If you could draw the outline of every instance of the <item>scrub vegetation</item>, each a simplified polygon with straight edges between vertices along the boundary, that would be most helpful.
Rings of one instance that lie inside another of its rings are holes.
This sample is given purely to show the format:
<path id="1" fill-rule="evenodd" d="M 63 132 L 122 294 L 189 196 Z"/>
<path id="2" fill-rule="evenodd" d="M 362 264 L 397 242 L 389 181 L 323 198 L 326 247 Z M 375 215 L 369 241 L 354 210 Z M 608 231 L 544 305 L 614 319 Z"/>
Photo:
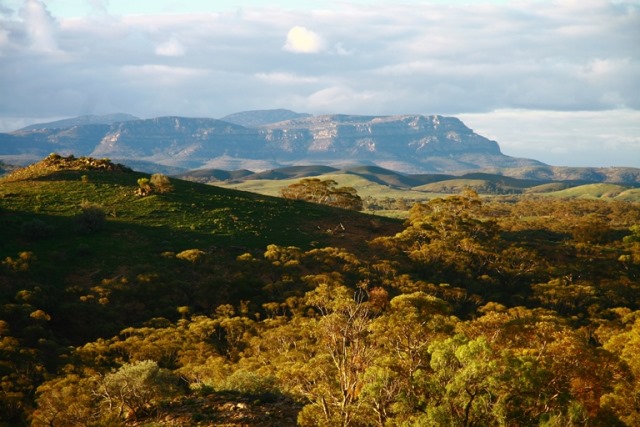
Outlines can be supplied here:
<path id="1" fill-rule="evenodd" d="M 413 204 L 400 220 L 299 200 L 272 197 L 135 172 L 109 161 L 54 155 L 0 179 L 0 425 L 69 426 L 301 425 L 306 426 L 634 426 L 640 424 L 640 281 L 640 205 L 629 201 L 520 195 L 507 198 L 482 198 L 470 188 Z M 348 197 L 355 201 L 356 191 L 349 188 Z"/>

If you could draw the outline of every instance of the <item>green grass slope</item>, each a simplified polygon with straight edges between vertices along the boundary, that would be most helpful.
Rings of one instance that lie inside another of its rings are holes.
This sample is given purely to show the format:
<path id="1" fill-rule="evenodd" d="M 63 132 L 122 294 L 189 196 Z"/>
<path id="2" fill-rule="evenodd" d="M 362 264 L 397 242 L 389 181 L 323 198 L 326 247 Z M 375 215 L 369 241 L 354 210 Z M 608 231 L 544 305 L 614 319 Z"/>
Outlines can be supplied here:
<path id="1" fill-rule="evenodd" d="M 640 188 L 633 188 L 631 189 L 627 189 L 623 191 L 614 198 L 618 200 L 633 202 L 640 202 Z"/>
<path id="2" fill-rule="evenodd" d="M 420 185 L 425 183 L 418 178 L 420 177 L 415 178 L 411 176 L 399 173 L 375 166 L 360 166 L 346 169 L 342 172 L 346 174 L 351 174 L 360 176 L 370 181 L 383 185 L 399 188 L 408 189 Z"/>
<path id="3" fill-rule="evenodd" d="M 185 173 L 176 175 L 177 178 L 198 182 L 211 183 L 215 183 L 225 181 L 233 182 L 253 180 L 276 180 L 302 178 L 321 175 L 339 170 L 329 166 L 317 166 L 291 166 L 257 173 L 247 170 L 226 171 L 219 169 L 206 169 L 192 170 Z"/>
<path id="4" fill-rule="evenodd" d="M 524 193 L 530 194 L 543 193 L 547 193 L 559 191 L 564 190 L 571 187 L 571 185 L 566 183 L 558 182 L 547 183 L 533 186 L 527 189 Z"/>
<path id="5" fill-rule="evenodd" d="M 303 168 L 305 175 L 287 175 L 278 170 L 260 175 L 262 179 L 255 179 L 250 176 L 242 178 L 240 182 L 222 182 L 215 185 L 266 195 L 278 196 L 282 188 L 297 182 L 303 177 L 310 176 L 325 180 L 332 179 L 340 186 L 354 187 L 362 198 L 371 197 L 377 199 L 403 199 L 421 201 L 453 194 L 458 194 L 465 189 L 473 189 L 479 194 L 489 196 L 528 194 L 541 194 L 561 198 L 601 198 L 608 199 L 613 198 L 629 201 L 640 201 L 640 197 L 637 189 L 623 185 L 603 183 L 586 184 L 575 181 L 555 181 L 518 178 L 489 173 L 471 173 L 456 177 L 449 175 L 402 175 L 379 167 L 364 166 L 324 173 L 320 170 Z"/>
<path id="6" fill-rule="evenodd" d="M 261 288 L 255 288 L 249 280 L 242 287 L 227 285 L 237 281 L 225 278 L 232 274 L 236 257 L 246 253 L 263 253 L 269 244 L 307 248 L 331 246 L 346 248 L 367 258 L 365 242 L 377 236 L 394 234 L 403 227 L 400 221 L 319 205 L 270 197 L 176 179 L 172 179 L 173 192 L 142 197 L 135 194 L 139 178 L 150 176 L 121 168 L 87 164 L 83 160 L 60 165 L 48 159 L 0 179 L 0 260 L 20 277 L 0 276 L 0 301 L 13 301 L 22 291 L 54 318 L 51 325 L 54 331 L 79 342 L 113 334 L 125 325 L 134 324 L 155 317 L 176 318 L 175 306 L 189 305 L 206 311 L 218 305 L 242 299 L 260 299 Z M 97 207 L 106 215 L 99 228 L 83 228 L 83 206 Z M 199 251 L 214 255 L 218 262 L 197 267 Z M 93 325 L 77 321 L 92 316 L 101 319 Z M 53 301 L 67 301 L 63 308 Z"/>
<path id="7" fill-rule="evenodd" d="M 358 194 L 364 198 L 370 196 L 378 199 L 387 198 L 406 198 L 416 200 L 427 200 L 435 195 L 431 194 L 425 192 L 399 188 L 375 182 L 366 177 L 349 173 L 335 173 L 333 174 L 324 174 L 316 177 L 323 180 L 331 179 L 337 182 L 339 187 L 346 186 L 355 188 Z M 280 190 L 283 188 L 300 181 L 300 179 L 279 179 L 277 180 L 251 180 L 238 183 L 216 183 L 221 187 L 239 190 L 272 196 L 276 196 L 280 194 Z"/>
<path id="8" fill-rule="evenodd" d="M 550 196 L 560 198 L 570 198 L 593 199 L 614 199 L 621 195 L 621 194 L 630 190 L 628 187 L 615 184 L 597 183 L 599 184 L 591 184 L 581 185 L 553 192 L 547 193 Z M 630 196 L 635 193 L 631 190 L 626 196 Z M 629 197 L 628 200 L 632 201 L 633 197 Z M 636 191 L 635 194 L 639 194 Z"/>
<path id="9" fill-rule="evenodd" d="M 43 161 L 25 169 L 19 170 L 0 180 L 0 226 L 2 237 L 0 254 L 3 258 L 25 250 L 38 249 L 52 252 L 44 254 L 46 259 L 54 259 L 53 252 L 70 254 L 79 246 L 89 246 L 93 253 L 114 265 L 123 260 L 139 261 L 164 251 L 178 252 L 189 248 L 230 247 L 262 248 L 271 243 L 304 247 L 312 245 L 340 245 L 335 235 L 325 232 L 341 223 L 349 223 L 361 239 L 371 238 L 379 229 L 367 230 L 371 222 L 396 227 L 397 222 L 325 206 L 287 200 L 175 179 L 170 180 L 174 188 L 172 192 L 141 197 L 135 194 L 138 179 L 150 176 L 126 170 L 104 170 L 99 168 L 71 166 L 52 166 Z M 77 219 L 83 204 L 98 204 L 107 215 L 103 229 L 87 234 L 77 232 Z M 39 232 L 34 220 L 44 223 Z M 353 244 L 354 240 L 344 239 L 346 244 Z"/>
<path id="10" fill-rule="evenodd" d="M 311 177 L 336 172 L 338 169 L 329 166 L 314 165 L 310 166 L 295 166 L 285 167 L 273 170 L 270 170 L 253 174 L 243 178 L 246 180 L 260 180 L 264 179 L 271 180 L 289 179 Z"/>

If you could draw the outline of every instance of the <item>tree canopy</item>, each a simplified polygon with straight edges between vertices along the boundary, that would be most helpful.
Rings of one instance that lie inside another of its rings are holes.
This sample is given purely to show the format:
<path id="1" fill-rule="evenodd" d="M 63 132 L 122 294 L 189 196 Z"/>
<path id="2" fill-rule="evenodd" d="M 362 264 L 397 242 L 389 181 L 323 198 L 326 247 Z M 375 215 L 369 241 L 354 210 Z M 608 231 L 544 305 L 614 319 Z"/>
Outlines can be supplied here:
<path id="1" fill-rule="evenodd" d="M 281 196 L 287 199 L 300 200 L 332 206 L 347 209 L 358 210 L 362 210 L 363 206 L 363 202 L 355 189 L 351 187 L 337 187 L 337 181 L 330 179 L 322 180 L 318 178 L 306 178 L 298 182 L 281 189 Z"/>
<path id="2" fill-rule="evenodd" d="M 637 356 L 640 346 L 640 244 L 637 239 L 640 210 L 636 204 L 534 198 L 485 200 L 470 191 L 413 205 L 402 228 L 385 234 L 369 216 L 351 212 L 375 238 L 354 244 L 349 235 L 332 236 L 334 244 L 321 244 L 314 235 L 303 244 L 215 245 L 207 238 L 223 228 L 196 235 L 193 224 L 151 226 L 135 240 L 124 238 L 144 226 L 129 224 L 105 202 L 98 227 L 85 234 L 74 231 L 83 206 L 69 206 L 69 224 L 51 215 L 26 215 L 23 210 L 9 209 L 18 197 L 8 192 L 1 199 L 0 231 L 18 250 L 3 254 L 0 263 L 0 424 L 45 426 L 254 424 L 258 425 L 351 426 L 522 426 L 636 426 L 640 420 L 640 367 Z M 130 187 L 114 189 L 121 198 L 130 196 L 145 220 L 175 213 L 184 222 L 187 214 L 173 205 L 158 213 L 158 203 L 174 201 L 186 192 L 179 179 L 171 182 L 175 191 L 142 198 L 133 196 L 135 178 Z M 227 209 L 215 220 L 248 225 L 278 211 L 261 209 L 267 202 L 261 200 L 245 218 Z M 321 198 L 337 191 L 335 184 L 307 180 L 305 186 L 292 188 Z M 141 256 L 132 252 L 92 254 L 98 243 L 122 251 L 145 248 Z M 290 216 L 308 205 L 277 200 Z M 202 215 L 211 208 L 204 198 L 188 203 Z M 346 212 L 312 205 L 314 222 L 326 212 Z M 54 239 L 68 234 L 74 245 L 61 250 Z M 99 175 L 78 184 L 78 191 L 97 185 Z M 189 246 L 167 248 L 167 238 Z M 230 206 L 238 200 L 223 192 Z M 267 407 L 259 416 L 252 410 Z"/>

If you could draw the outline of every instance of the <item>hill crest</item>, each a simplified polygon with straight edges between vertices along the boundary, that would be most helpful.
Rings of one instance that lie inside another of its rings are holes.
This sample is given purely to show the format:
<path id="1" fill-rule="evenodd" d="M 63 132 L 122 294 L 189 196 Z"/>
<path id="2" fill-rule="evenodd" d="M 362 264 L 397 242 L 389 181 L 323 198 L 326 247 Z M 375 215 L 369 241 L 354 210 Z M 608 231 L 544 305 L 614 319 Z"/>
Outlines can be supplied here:
<path id="1" fill-rule="evenodd" d="M 274 123 L 306 117 L 310 117 L 310 114 L 303 113 L 299 113 L 286 109 L 272 109 L 270 110 L 254 110 L 235 113 L 222 117 L 220 120 L 232 123 L 246 127 L 258 127 Z"/>
<path id="2" fill-rule="evenodd" d="M 2 179 L 7 182 L 14 181 L 20 181 L 34 179 L 61 171 L 69 170 L 76 171 L 100 171 L 118 173 L 128 173 L 133 172 L 133 170 L 121 164 L 111 162 L 109 159 L 97 159 L 89 157 L 81 157 L 77 158 L 72 155 L 64 157 L 53 153 L 40 161 L 15 170 Z"/>
<path id="3" fill-rule="evenodd" d="M 71 127 L 87 125 L 106 124 L 110 125 L 114 123 L 135 120 L 141 120 L 137 117 L 129 114 L 121 113 L 114 113 L 116 114 L 100 115 L 86 115 L 50 122 L 33 124 L 17 130 L 16 132 L 26 132 L 35 130 L 54 129 L 67 129 Z"/>

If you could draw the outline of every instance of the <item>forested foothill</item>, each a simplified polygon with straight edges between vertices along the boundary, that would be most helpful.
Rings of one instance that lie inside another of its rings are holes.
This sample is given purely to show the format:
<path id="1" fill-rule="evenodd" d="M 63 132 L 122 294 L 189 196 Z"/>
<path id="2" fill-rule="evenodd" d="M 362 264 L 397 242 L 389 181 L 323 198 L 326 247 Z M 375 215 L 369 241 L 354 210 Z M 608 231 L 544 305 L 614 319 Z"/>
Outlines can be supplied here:
<path id="1" fill-rule="evenodd" d="M 131 171 L 109 161 L 54 155 L 0 179 L 0 425 L 67 426 L 303 425 L 315 426 L 638 426 L 640 417 L 640 205 L 634 202 L 549 198 L 532 195 L 485 198 L 470 190 L 413 204 L 404 221 L 291 199 L 275 198 Z"/>

